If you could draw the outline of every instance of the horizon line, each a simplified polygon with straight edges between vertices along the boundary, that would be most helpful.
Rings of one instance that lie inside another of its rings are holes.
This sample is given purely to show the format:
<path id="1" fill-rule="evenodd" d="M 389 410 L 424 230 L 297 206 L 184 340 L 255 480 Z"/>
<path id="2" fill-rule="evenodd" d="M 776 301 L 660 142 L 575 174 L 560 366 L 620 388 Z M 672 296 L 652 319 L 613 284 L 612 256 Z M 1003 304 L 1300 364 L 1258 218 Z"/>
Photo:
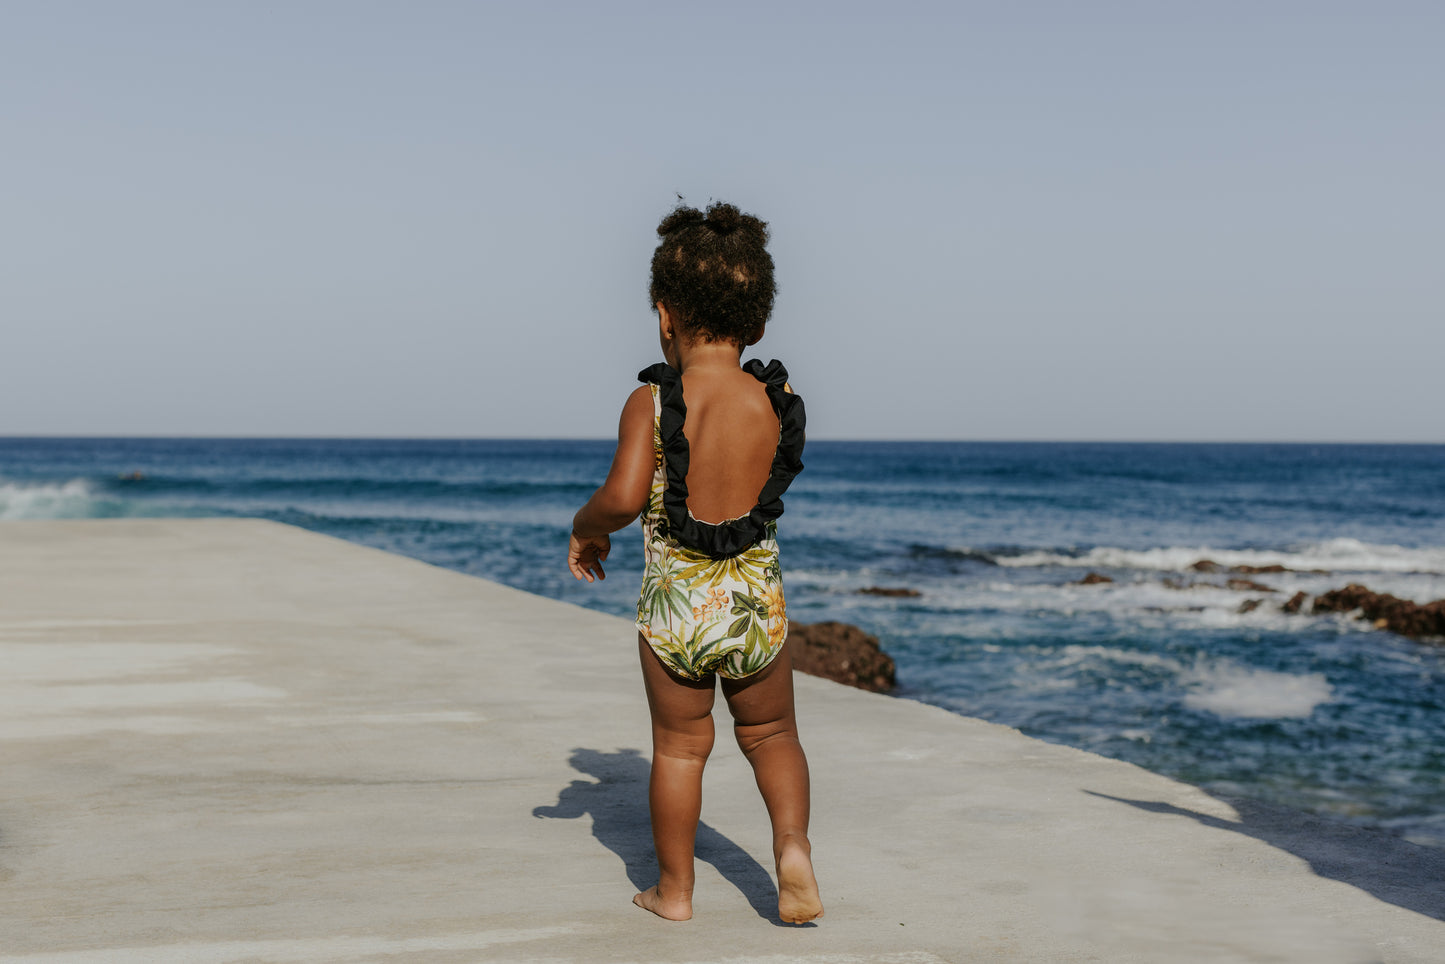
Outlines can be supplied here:
<path id="1" fill-rule="evenodd" d="M 107 434 L 70 433 L 57 434 L 22 433 L 0 435 L 0 441 L 102 441 L 248 441 L 409 442 L 494 442 L 517 441 L 556 442 L 600 442 L 617 441 L 613 436 L 454 435 L 365 435 L 285 434 L 267 435 L 242 433 L 206 435 L 177 433 Z M 981 437 L 969 438 L 909 437 L 876 438 L 823 436 L 811 438 L 812 442 L 863 444 L 914 444 L 1151 445 L 1381 445 L 1443 446 L 1445 440 L 1429 441 L 1402 439 L 1268 439 L 1214 438 L 1114 438 Z"/>

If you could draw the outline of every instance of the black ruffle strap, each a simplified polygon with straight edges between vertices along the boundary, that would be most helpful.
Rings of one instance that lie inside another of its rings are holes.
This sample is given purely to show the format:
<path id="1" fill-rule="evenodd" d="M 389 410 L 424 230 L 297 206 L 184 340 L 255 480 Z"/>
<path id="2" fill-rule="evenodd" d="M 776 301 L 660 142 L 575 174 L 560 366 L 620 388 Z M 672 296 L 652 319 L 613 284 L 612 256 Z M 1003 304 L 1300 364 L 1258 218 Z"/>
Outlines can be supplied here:
<path id="1" fill-rule="evenodd" d="M 690 456 L 689 444 L 682 429 L 687 415 L 680 374 L 666 363 L 656 363 L 638 374 L 639 381 L 659 385 L 660 412 L 659 427 L 668 477 L 663 499 L 669 534 L 681 544 L 714 558 L 727 558 L 740 553 L 763 538 L 767 525 L 784 513 L 782 496 L 803 466 L 801 457 L 805 442 L 805 410 L 802 398 L 785 390 L 788 374 L 783 364 L 775 359 L 766 365 L 754 358 L 743 365 L 743 369 L 763 383 L 779 423 L 780 435 L 769 476 L 753 509 L 745 516 L 718 525 L 693 519 L 686 506 L 688 494 L 686 482 Z"/>

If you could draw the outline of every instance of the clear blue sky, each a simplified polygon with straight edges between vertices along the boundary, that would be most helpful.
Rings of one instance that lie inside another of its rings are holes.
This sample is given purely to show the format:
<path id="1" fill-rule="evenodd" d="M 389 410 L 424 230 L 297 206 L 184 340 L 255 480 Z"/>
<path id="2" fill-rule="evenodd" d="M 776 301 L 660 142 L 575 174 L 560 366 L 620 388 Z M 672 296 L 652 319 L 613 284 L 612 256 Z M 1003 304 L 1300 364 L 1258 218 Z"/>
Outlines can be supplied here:
<path id="1" fill-rule="evenodd" d="M 612 433 L 635 372 L 658 358 L 645 280 L 656 222 L 675 200 L 729 199 L 771 222 L 782 293 L 760 355 L 785 359 L 808 402 L 813 437 L 856 438 L 1445 441 L 1445 6 L 1434 2 L 835 3 L 31 2 L 0 7 L 0 434 L 104 434 L 604 437 Z"/>

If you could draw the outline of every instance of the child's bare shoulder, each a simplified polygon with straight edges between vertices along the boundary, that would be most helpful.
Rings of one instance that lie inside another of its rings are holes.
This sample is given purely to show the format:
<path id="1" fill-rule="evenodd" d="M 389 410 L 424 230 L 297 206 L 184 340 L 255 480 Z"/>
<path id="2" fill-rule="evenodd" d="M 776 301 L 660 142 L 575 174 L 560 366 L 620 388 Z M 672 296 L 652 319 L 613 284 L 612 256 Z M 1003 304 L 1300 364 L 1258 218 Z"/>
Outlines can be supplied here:
<path id="1" fill-rule="evenodd" d="M 645 418 L 650 421 L 653 415 L 653 394 L 651 386 L 645 384 L 633 390 L 629 395 L 623 407 L 622 422 L 636 421 Z"/>

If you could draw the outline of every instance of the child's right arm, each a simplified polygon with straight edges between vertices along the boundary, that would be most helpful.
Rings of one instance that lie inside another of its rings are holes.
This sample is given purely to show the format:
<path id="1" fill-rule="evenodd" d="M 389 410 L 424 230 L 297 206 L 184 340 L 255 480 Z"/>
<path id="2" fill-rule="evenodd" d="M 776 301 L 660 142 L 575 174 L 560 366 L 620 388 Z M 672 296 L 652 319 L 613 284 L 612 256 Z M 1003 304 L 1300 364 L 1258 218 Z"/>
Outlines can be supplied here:
<path id="1" fill-rule="evenodd" d="M 643 385 L 630 395 L 620 419 L 618 446 L 607 478 L 574 517 L 568 557 L 569 568 L 577 579 L 606 578 L 601 564 L 610 551 L 610 533 L 625 527 L 638 517 L 646 507 L 651 487 L 655 462 L 653 446 L 654 412 L 651 389 Z"/>

